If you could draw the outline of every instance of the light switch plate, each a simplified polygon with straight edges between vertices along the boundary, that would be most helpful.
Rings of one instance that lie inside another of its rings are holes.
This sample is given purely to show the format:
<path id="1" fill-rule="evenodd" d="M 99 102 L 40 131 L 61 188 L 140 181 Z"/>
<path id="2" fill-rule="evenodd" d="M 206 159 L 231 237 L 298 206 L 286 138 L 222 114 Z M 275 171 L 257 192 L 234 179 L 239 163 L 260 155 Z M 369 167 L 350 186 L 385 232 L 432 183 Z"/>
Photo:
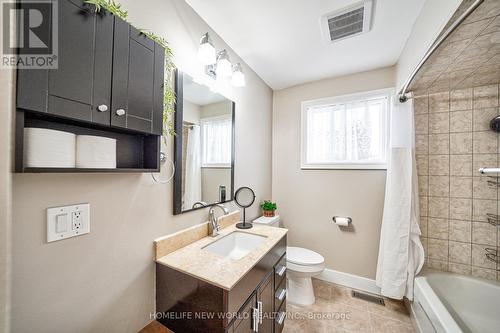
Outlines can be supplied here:
<path id="1" fill-rule="evenodd" d="M 90 205 L 86 203 L 74 205 L 57 207 L 47 209 L 47 242 L 51 242 L 90 233 Z"/>

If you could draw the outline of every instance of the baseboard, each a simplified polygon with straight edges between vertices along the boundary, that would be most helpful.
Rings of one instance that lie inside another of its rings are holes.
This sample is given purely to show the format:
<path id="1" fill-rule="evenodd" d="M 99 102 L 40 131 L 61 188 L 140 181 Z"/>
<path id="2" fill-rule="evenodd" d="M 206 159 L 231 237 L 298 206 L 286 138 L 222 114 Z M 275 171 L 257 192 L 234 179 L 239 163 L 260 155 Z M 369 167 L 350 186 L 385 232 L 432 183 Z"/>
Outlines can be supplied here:
<path id="1" fill-rule="evenodd" d="M 363 277 L 350 274 L 329 269 L 325 269 L 320 275 L 315 277 L 321 280 L 345 286 L 351 288 L 370 293 L 378 295 L 381 295 L 380 288 L 376 286 L 375 280 L 370 279 Z"/>

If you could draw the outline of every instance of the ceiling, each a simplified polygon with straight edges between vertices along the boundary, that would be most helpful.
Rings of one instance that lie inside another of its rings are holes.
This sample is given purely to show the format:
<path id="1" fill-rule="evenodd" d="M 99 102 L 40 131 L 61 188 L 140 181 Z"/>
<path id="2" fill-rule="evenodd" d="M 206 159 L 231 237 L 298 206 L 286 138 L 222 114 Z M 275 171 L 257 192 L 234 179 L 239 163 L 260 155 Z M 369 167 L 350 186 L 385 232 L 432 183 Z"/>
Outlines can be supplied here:
<path id="1" fill-rule="evenodd" d="M 260 0 L 186 0 L 190 5 L 259 76 L 273 89 L 277 90 L 307 82 L 394 65 L 397 61 L 425 0 L 376 0 L 371 32 L 332 43 L 328 43 L 323 39 L 320 26 L 320 16 L 359 3 L 361 0 L 288 0 L 284 1 Z M 215 45 L 218 50 L 221 45 Z"/>
<path id="2" fill-rule="evenodd" d="M 422 94 L 474 87 L 500 83 L 500 0 L 486 0 L 465 20 L 456 29 L 436 50 L 420 70 L 408 89 L 418 95 Z M 471 4 L 472 0 L 465 0 L 450 21 L 451 22 L 468 8 Z"/>

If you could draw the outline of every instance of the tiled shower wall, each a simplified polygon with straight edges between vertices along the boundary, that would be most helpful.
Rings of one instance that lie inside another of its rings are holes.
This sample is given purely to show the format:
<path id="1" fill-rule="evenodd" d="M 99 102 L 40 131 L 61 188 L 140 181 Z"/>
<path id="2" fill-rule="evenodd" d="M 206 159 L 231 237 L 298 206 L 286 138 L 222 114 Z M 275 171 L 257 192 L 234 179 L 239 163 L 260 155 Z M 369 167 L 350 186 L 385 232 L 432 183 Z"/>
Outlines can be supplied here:
<path id="1" fill-rule="evenodd" d="M 500 279 L 500 265 L 486 259 L 485 248 L 499 249 L 500 244 L 499 227 L 490 225 L 486 218 L 486 213 L 499 214 L 499 199 L 497 186 L 488 185 L 488 180 L 496 180 L 480 174 L 477 170 L 481 167 L 499 167 L 499 151 L 498 134 L 489 129 L 489 121 L 499 113 L 499 85 L 492 85 L 468 89 L 458 90 L 419 96 L 414 99 L 415 111 L 416 152 L 419 186 L 422 239 L 426 255 L 426 265 L 430 268 L 475 276 L 490 279 Z"/>

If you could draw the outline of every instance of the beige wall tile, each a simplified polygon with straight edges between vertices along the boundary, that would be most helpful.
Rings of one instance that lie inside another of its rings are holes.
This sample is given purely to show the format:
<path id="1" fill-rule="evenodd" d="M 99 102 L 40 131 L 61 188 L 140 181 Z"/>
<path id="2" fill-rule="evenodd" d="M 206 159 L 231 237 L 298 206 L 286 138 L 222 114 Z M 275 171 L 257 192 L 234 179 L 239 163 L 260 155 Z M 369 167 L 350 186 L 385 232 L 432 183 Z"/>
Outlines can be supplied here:
<path id="1" fill-rule="evenodd" d="M 448 219 L 434 218 L 432 218 L 432 217 L 428 219 L 428 230 L 427 237 L 429 238 L 442 239 L 447 240 L 448 238 L 448 227 L 449 223 Z"/>
<path id="2" fill-rule="evenodd" d="M 423 245 L 424 251 L 424 255 L 426 259 L 428 256 L 428 238 L 426 237 L 421 237 L 422 247 Z"/>
<path id="3" fill-rule="evenodd" d="M 449 135 L 447 134 L 433 134 L 429 135 L 429 154 L 449 154 L 450 150 L 450 142 Z"/>
<path id="4" fill-rule="evenodd" d="M 428 211 L 429 213 L 428 206 L 428 197 L 426 196 L 420 196 L 419 199 L 420 212 L 419 212 L 421 217 L 424 216 L 428 216 Z"/>
<path id="5" fill-rule="evenodd" d="M 472 177 L 450 177 L 450 197 L 461 198 L 472 198 Z"/>
<path id="6" fill-rule="evenodd" d="M 449 195 L 450 183 L 449 176 L 429 176 L 429 196 L 442 197 L 448 197 Z"/>
<path id="7" fill-rule="evenodd" d="M 429 217 L 444 218 L 448 218 L 449 216 L 450 200 L 449 198 L 429 197 Z"/>
<path id="8" fill-rule="evenodd" d="M 417 154 L 428 154 L 429 150 L 429 136 L 427 135 L 416 135 L 415 137 L 416 145 L 416 149 L 415 147 L 416 153 Z"/>
<path id="9" fill-rule="evenodd" d="M 430 94 L 429 97 L 429 111 L 430 113 L 439 112 L 444 112 L 449 111 L 450 105 L 450 96 L 449 92 L 441 92 L 443 93 Z"/>
<path id="10" fill-rule="evenodd" d="M 476 199 L 489 199 L 496 200 L 497 198 L 497 186 L 488 184 L 489 178 L 485 176 L 480 176 L 482 177 L 473 177 L 473 198 Z"/>
<path id="11" fill-rule="evenodd" d="M 472 131 L 473 120 L 472 115 L 472 110 L 466 110 L 464 111 L 460 111 L 450 112 L 450 132 L 467 132 Z"/>
<path id="12" fill-rule="evenodd" d="M 426 95 L 422 96 L 419 96 L 414 98 L 414 108 L 415 114 L 424 114 L 428 113 L 428 96 Z"/>
<path id="13" fill-rule="evenodd" d="M 428 241 L 428 255 L 429 259 L 433 259 L 447 261 L 448 259 L 448 241 L 446 240 L 434 239 L 429 238 Z"/>
<path id="14" fill-rule="evenodd" d="M 478 170 L 483 167 L 497 167 L 498 165 L 497 158 L 497 154 L 474 154 L 473 165 L 473 172 L 476 176 L 479 175 Z"/>
<path id="15" fill-rule="evenodd" d="M 427 114 L 418 114 L 420 115 L 415 115 L 415 133 L 418 134 L 428 134 L 429 132 L 429 115 Z"/>
<path id="16" fill-rule="evenodd" d="M 494 247 L 497 246 L 497 227 L 485 222 L 472 222 L 472 243 L 479 244 L 489 245 Z"/>
<path id="17" fill-rule="evenodd" d="M 441 271 L 445 271 L 445 272 L 449 270 L 448 261 L 436 260 L 432 259 L 428 259 L 426 263 L 426 264 L 428 268 L 437 270 Z"/>
<path id="18" fill-rule="evenodd" d="M 471 265 L 458 264 L 456 263 L 450 262 L 449 265 L 449 270 L 450 272 L 464 275 L 471 275 L 472 267 Z"/>
<path id="19" fill-rule="evenodd" d="M 429 177 L 427 176 L 420 176 L 418 177 L 419 191 L 419 195 L 422 196 L 428 196 L 429 190 Z"/>
<path id="20" fill-rule="evenodd" d="M 489 85 L 491 86 L 486 86 L 474 88 L 473 93 L 473 107 L 475 108 L 498 107 L 498 85 Z"/>
<path id="21" fill-rule="evenodd" d="M 480 33 L 493 21 L 489 18 L 469 23 L 459 25 L 457 29 L 449 36 L 450 41 L 458 41 L 476 37 Z"/>
<path id="22" fill-rule="evenodd" d="M 470 199 L 456 198 L 451 198 L 449 199 L 450 203 L 450 210 L 449 215 L 450 219 L 465 220 L 470 220 L 472 215 L 472 200 Z"/>
<path id="23" fill-rule="evenodd" d="M 447 133 L 450 131 L 449 124 L 450 126 L 449 112 L 441 112 L 439 113 L 435 113 L 429 114 L 428 121 L 428 127 L 429 133 L 437 134 L 438 133 Z"/>
<path id="24" fill-rule="evenodd" d="M 450 154 L 467 154 L 472 153 L 473 149 L 472 142 L 472 135 L 471 131 L 466 133 L 450 133 Z"/>
<path id="25" fill-rule="evenodd" d="M 455 90 L 450 92 L 450 111 L 465 110 L 473 109 L 472 108 L 472 89 L 463 89 L 459 90 Z"/>
<path id="26" fill-rule="evenodd" d="M 473 150 L 474 154 L 479 153 L 477 154 L 490 153 L 497 153 L 497 140 L 498 134 L 491 131 L 486 131 L 482 132 L 473 132 Z"/>
<path id="27" fill-rule="evenodd" d="M 450 175 L 455 176 L 472 176 L 473 172 L 472 167 L 473 163 L 473 159 L 471 153 L 466 155 L 450 155 Z"/>
<path id="28" fill-rule="evenodd" d="M 416 155 L 417 171 L 417 172 L 419 176 L 422 175 L 422 176 L 429 175 L 429 156 L 427 155 Z"/>
<path id="29" fill-rule="evenodd" d="M 445 154 L 447 155 L 429 155 L 429 175 L 435 175 L 433 176 L 442 175 L 448 175 L 450 170 L 450 155 Z"/>
<path id="30" fill-rule="evenodd" d="M 467 242 L 471 243 L 471 225 L 472 225 L 471 221 L 453 220 L 453 219 L 449 221 L 449 239 L 453 241 Z"/>
<path id="31" fill-rule="evenodd" d="M 428 217 L 423 217 L 421 216 L 419 220 L 419 225 L 422 237 L 427 237 L 428 233 Z"/>
<path id="32" fill-rule="evenodd" d="M 476 131 L 485 131 L 489 130 L 489 124 L 492 119 L 499 114 L 498 110 L 500 110 L 496 107 L 491 108 L 473 109 L 473 130 Z"/>
<path id="33" fill-rule="evenodd" d="M 474 199 L 473 202 L 473 214 L 472 219 L 475 221 L 479 221 L 486 222 L 487 218 L 486 214 L 488 213 L 493 214 L 497 214 L 497 201 L 495 200 L 488 200 Z"/>
<path id="34" fill-rule="evenodd" d="M 465 264 L 471 264 L 471 244 L 469 243 L 465 243 L 450 241 L 449 244 L 449 261 L 451 262 Z"/>
<path id="35" fill-rule="evenodd" d="M 494 262 L 490 261 L 486 258 L 486 253 L 485 248 L 487 247 L 486 245 L 482 245 L 472 244 L 472 265 L 478 267 L 484 268 L 495 269 L 496 268 L 496 264 Z"/>
<path id="36" fill-rule="evenodd" d="M 496 271 L 492 269 L 487 269 L 473 266 L 472 269 L 472 276 L 484 279 L 495 280 L 496 275 Z"/>

